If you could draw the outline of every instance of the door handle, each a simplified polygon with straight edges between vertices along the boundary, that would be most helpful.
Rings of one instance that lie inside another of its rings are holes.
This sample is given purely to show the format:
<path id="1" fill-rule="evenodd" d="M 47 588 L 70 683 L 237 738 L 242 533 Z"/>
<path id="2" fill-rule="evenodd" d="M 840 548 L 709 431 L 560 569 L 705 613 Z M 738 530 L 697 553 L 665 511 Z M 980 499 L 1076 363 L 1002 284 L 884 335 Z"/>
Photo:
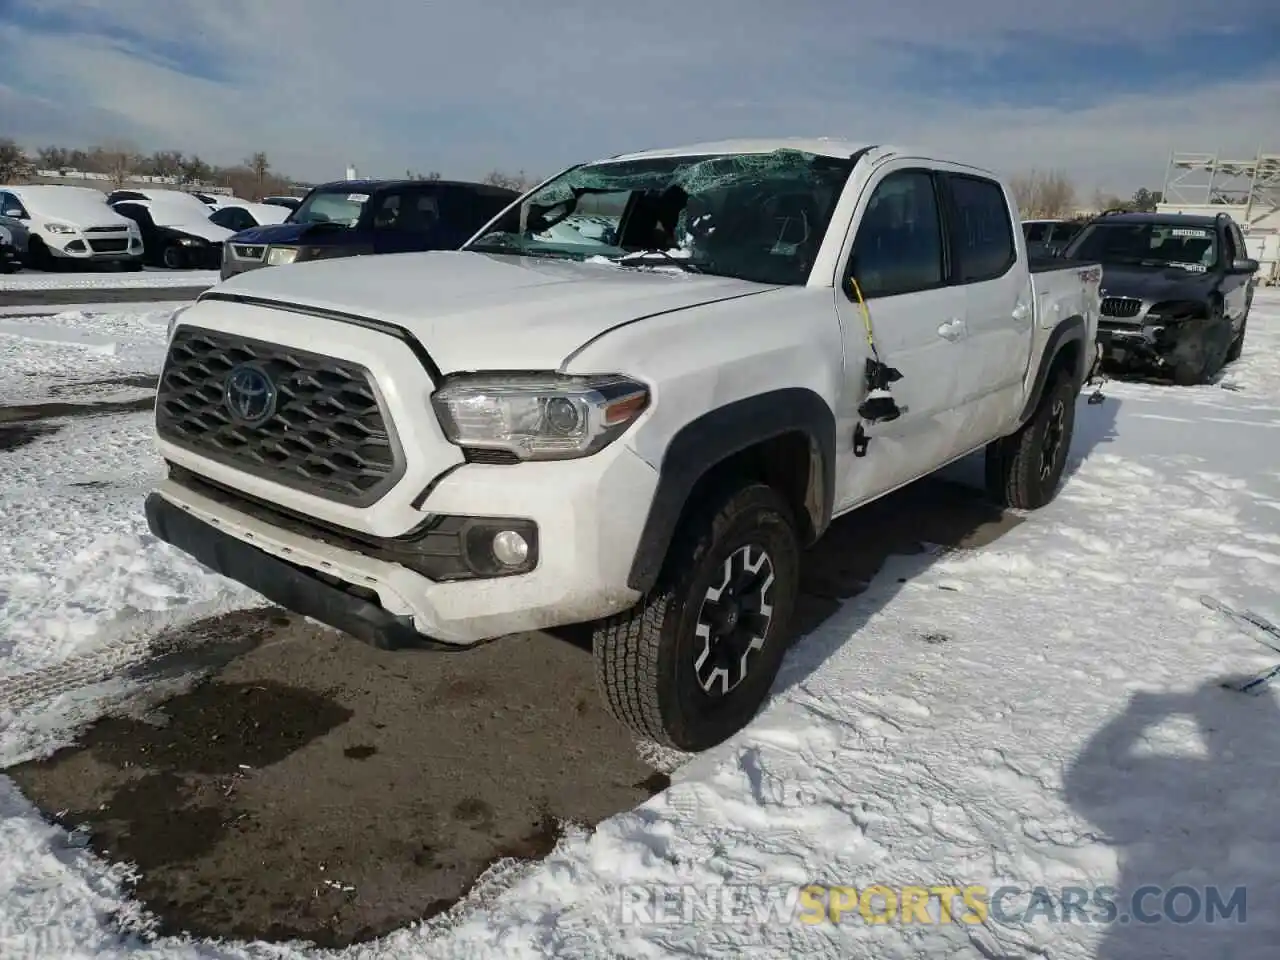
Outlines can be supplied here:
<path id="1" fill-rule="evenodd" d="M 963 335 L 965 331 L 965 325 L 963 320 L 958 318 L 953 318 L 941 324 L 938 328 L 937 332 L 939 336 L 953 342 L 960 339 Z"/>
<path id="2" fill-rule="evenodd" d="M 1021 322 L 1027 320 L 1031 314 L 1031 310 L 1028 304 L 1024 303 L 1018 303 L 1012 311 L 1012 315 L 1014 319 Z"/>

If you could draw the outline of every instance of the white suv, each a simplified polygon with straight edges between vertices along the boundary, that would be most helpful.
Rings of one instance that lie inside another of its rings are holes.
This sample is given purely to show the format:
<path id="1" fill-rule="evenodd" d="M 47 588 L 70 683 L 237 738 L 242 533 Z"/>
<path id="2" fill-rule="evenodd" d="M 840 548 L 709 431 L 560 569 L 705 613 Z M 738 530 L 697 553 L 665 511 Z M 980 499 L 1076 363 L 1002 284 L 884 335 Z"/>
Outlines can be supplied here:
<path id="1" fill-rule="evenodd" d="M 53 269 L 62 264 L 83 263 L 115 263 L 132 270 L 141 269 L 144 250 L 141 235 L 135 223 L 118 214 L 107 204 L 104 194 L 96 188 L 54 185 L 0 186 L 0 224 L 8 229 L 30 265 L 39 269 Z"/>
<path id="2" fill-rule="evenodd" d="M 1054 497 L 1071 439 L 1077 395 L 1094 362 L 1100 270 L 1093 266 L 1030 267 L 1010 190 L 994 174 L 929 153 L 810 139 L 719 143 L 635 154 L 575 167 L 533 189 L 458 251 L 321 261 L 244 274 L 215 287 L 175 317 L 156 404 L 157 437 L 170 474 L 146 502 L 154 534 L 279 603 L 376 644 L 457 647 L 514 632 L 590 620 L 601 690 L 614 715 L 648 738 L 690 751 L 726 739 L 753 716 L 767 694 L 788 642 L 802 551 L 837 517 L 971 452 L 986 448 L 990 493 L 1004 504 L 1035 509 Z M 558 241 L 555 224 L 612 210 L 610 229 Z"/>

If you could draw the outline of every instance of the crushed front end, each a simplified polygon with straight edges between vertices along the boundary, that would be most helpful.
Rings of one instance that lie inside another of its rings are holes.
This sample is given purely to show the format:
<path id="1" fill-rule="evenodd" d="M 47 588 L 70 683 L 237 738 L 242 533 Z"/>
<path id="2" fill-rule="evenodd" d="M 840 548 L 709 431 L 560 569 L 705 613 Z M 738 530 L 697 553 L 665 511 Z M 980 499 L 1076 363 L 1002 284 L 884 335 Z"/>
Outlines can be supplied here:
<path id="1" fill-rule="evenodd" d="M 1220 315 L 1215 313 L 1208 302 L 1191 300 L 1154 302 L 1134 297 L 1103 297 L 1098 332 L 1098 344 L 1103 366 L 1165 375 L 1180 365 L 1201 366 L 1207 354 L 1229 332 Z"/>

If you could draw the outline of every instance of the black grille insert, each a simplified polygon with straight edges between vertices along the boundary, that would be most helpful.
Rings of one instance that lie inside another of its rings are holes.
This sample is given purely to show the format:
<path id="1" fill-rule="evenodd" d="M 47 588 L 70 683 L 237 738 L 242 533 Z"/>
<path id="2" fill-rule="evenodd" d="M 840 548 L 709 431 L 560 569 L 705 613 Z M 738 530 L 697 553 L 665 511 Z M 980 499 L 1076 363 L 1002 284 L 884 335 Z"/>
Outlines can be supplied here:
<path id="1" fill-rule="evenodd" d="M 381 498 L 403 474 L 405 459 L 370 373 L 358 364 L 301 350 L 202 328 L 178 327 L 169 349 L 158 388 L 156 413 L 158 434 L 164 439 L 200 455 L 242 471 L 319 497 L 356 506 L 367 506 Z M 234 419 L 224 399 L 227 376 L 234 368 L 250 362 L 269 377 L 277 391 L 275 411 L 264 423 L 252 427 Z"/>
<path id="2" fill-rule="evenodd" d="M 1141 307 L 1141 300 L 1135 298 L 1117 297 L 1107 297 L 1102 300 L 1101 307 L 1101 315 L 1122 318 L 1131 318 L 1137 316 Z"/>

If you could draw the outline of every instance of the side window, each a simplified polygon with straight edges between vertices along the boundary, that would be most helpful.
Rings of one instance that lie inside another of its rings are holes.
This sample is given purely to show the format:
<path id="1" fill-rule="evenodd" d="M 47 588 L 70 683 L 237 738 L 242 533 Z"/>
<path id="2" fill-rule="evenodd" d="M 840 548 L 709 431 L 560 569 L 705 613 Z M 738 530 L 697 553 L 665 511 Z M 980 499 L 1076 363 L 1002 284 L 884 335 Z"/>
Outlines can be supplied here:
<path id="1" fill-rule="evenodd" d="M 950 225 L 950 237 L 955 263 L 955 279 L 963 284 L 995 279 L 1005 274 L 1016 262 L 1016 248 L 1012 233 L 1011 215 L 1000 184 L 988 179 L 963 175 L 950 174 L 947 178 L 955 214 Z"/>
<path id="2" fill-rule="evenodd" d="M 1028 243 L 1039 243 L 1045 241 L 1048 231 L 1048 225 L 1044 223 L 1036 223 L 1032 224 L 1024 224 L 1024 230 L 1025 238 Z"/>
<path id="3" fill-rule="evenodd" d="M 1229 267 L 1232 262 L 1240 257 L 1234 237 L 1230 229 L 1225 229 L 1222 231 L 1223 247 L 1223 257 L 1224 265 Z"/>
<path id="4" fill-rule="evenodd" d="M 209 218 L 211 222 L 218 226 L 231 230 L 236 231 L 244 228 L 239 225 L 243 222 L 238 215 L 242 212 L 235 208 L 224 207 L 213 212 Z"/>
<path id="5" fill-rule="evenodd" d="M 6 192 L 0 192 L 0 214 L 9 214 L 16 218 L 27 218 L 28 215 L 22 203 L 13 194 Z"/>
<path id="6" fill-rule="evenodd" d="M 942 285 L 944 278 L 941 226 L 933 176 L 929 171 L 904 170 L 891 173 L 876 186 L 858 226 L 851 257 L 852 270 L 864 297 L 887 297 L 930 289 Z"/>
<path id="7" fill-rule="evenodd" d="M 133 220 L 141 226 L 149 226 L 151 218 L 147 209 L 140 204 L 125 202 L 114 205 L 113 209 L 121 215 Z"/>
<path id="8" fill-rule="evenodd" d="M 378 231 L 397 229 L 399 219 L 404 198 L 401 193 L 384 193 L 374 197 L 370 223 L 373 229 Z"/>

